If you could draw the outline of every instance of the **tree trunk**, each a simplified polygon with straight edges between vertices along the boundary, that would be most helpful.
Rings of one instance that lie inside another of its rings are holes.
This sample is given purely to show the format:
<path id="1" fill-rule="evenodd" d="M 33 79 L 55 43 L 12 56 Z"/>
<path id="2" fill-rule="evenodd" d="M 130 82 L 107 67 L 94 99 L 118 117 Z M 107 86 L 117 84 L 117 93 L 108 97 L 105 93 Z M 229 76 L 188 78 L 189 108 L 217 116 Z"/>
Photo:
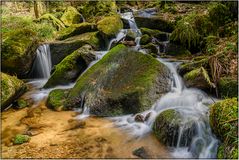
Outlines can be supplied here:
<path id="1" fill-rule="evenodd" d="M 38 18 L 39 18 L 39 13 L 38 6 L 38 2 L 35 0 L 34 3 L 34 7 L 35 17 Z"/>

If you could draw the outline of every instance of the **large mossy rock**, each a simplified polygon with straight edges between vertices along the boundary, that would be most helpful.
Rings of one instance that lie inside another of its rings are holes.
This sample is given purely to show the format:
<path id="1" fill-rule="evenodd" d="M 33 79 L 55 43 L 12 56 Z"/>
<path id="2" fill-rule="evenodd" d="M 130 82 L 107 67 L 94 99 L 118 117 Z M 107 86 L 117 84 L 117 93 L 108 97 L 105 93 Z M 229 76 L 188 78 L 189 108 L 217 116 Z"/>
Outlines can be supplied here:
<path id="1" fill-rule="evenodd" d="M 123 29 L 123 24 L 119 16 L 117 15 L 113 16 L 109 16 L 104 18 L 97 23 L 97 27 L 100 32 L 101 34 L 102 32 L 102 35 L 110 38 L 111 37 L 115 37 L 116 35 L 120 30 L 121 29 Z"/>
<path id="2" fill-rule="evenodd" d="M 65 26 L 62 21 L 57 18 L 53 15 L 49 13 L 47 13 L 43 15 L 37 20 L 40 22 L 45 22 L 45 21 L 49 23 L 53 24 L 53 26 L 59 30 L 63 29 L 64 27 L 65 29 Z"/>
<path id="3" fill-rule="evenodd" d="M 160 41 L 165 41 L 169 40 L 169 33 L 164 32 L 154 29 L 144 28 L 140 28 L 142 34 L 146 34 L 152 37 L 154 37 L 158 39 Z"/>
<path id="4" fill-rule="evenodd" d="M 63 29 L 62 30 L 58 32 L 58 38 L 56 39 L 63 40 L 73 36 L 82 34 L 88 32 L 92 32 L 97 31 L 96 25 L 92 23 L 83 22 L 83 23 L 71 25 L 70 27 Z"/>
<path id="5" fill-rule="evenodd" d="M 234 98 L 230 99 L 226 99 L 222 101 L 216 103 L 211 106 L 210 111 L 210 117 L 209 115 L 210 121 L 210 125 L 213 131 L 213 132 L 222 142 L 218 150 L 218 155 L 217 153 L 218 158 L 229 159 L 237 159 L 238 157 L 238 103 L 237 98 Z"/>
<path id="6" fill-rule="evenodd" d="M 158 115 L 154 123 L 153 127 L 153 131 L 156 136 L 160 142 L 168 146 L 177 146 L 180 128 L 181 127 L 185 126 L 183 130 L 182 131 L 181 139 L 179 145 L 182 146 L 188 146 L 191 142 L 192 138 L 196 133 L 196 128 L 195 123 L 188 121 L 190 122 L 183 122 L 183 116 L 177 111 L 173 109 L 169 109 L 165 111 L 164 111 Z"/>
<path id="7" fill-rule="evenodd" d="M 79 107 L 80 104 L 75 103 L 84 100 L 85 106 L 89 107 L 91 114 L 102 116 L 114 116 L 140 112 L 150 108 L 153 103 L 163 94 L 170 90 L 169 70 L 164 65 L 149 55 L 146 55 L 135 51 L 121 44 L 112 49 L 97 63 L 85 72 L 77 81 L 75 86 L 70 90 L 67 101 L 67 105 L 71 107 Z"/>
<path id="8" fill-rule="evenodd" d="M 100 37 L 98 33 L 99 32 L 88 32 L 86 33 L 72 37 L 69 38 L 62 41 L 56 41 L 49 44 L 50 46 L 51 55 L 52 59 L 52 63 L 53 65 L 57 64 L 62 61 L 65 57 L 81 47 L 86 44 L 88 44 L 92 46 L 95 50 L 98 50 L 100 47 L 101 42 L 100 41 Z"/>
<path id="9" fill-rule="evenodd" d="M 58 64 L 56 66 L 54 71 L 51 75 L 51 76 L 47 82 L 44 86 L 44 88 L 55 87 L 53 86 L 60 85 L 64 85 L 75 81 L 79 75 L 83 72 L 92 61 L 95 60 L 95 55 L 90 45 L 84 45 L 84 46 L 75 51 L 66 57 Z"/>
<path id="10" fill-rule="evenodd" d="M 177 45 L 173 43 L 169 43 L 165 46 L 164 44 L 159 45 L 163 47 L 161 48 L 165 47 L 163 51 L 164 51 L 165 54 L 171 56 L 175 56 L 182 57 L 189 56 L 191 55 L 190 51 L 185 48 L 185 47 L 178 45 Z"/>
<path id="11" fill-rule="evenodd" d="M 146 28 L 155 29 L 165 32 L 172 32 L 174 28 L 174 24 L 172 22 L 165 20 L 161 17 L 157 16 L 147 17 L 143 17 L 136 15 L 135 17 L 135 21 L 138 27 L 141 28 Z"/>
<path id="12" fill-rule="evenodd" d="M 68 91 L 70 90 L 56 89 L 54 90 L 53 90 L 49 93 L 46 104 L 48 108 L 50 108 L 56 111 L 59 111 L 68 110 L 68 108 L 66 108 L 64 103 L 65 103 L 67 95 L 68 95 Z"/>
<path id="13" fill-rule="evenodd" d="M 35 56 L 35 49 L 36 51 L 38 45 L 38 41 L 36 33 L 30 30 L 26 29 L 19 29 L 14 32 L 7 37 L 2 43 L 1 62 L 2 62 L 1 66 L 3 71 L 10 74 L 15 74 L 19 76 L 17 77 L 26 77 L 29 72 L 30 72 Z"/>
<path id="14" fill-rule="evenodd" d="M 3 110 L 7 107 L 19 97 L 24 93 L 26 92 L 27 88 L 27 87 L 21 79 L 20 81 L 17 77 L 11 76 L 1 72 L 1 110 Z"/>
<path id="15" fill-rule="evenodd" d="M 77 24 L 83 21 L 82 18 L 81 14 L 77 11 L 77 9 L 71 6 L 68 6 L 65 11 L 61 18 L 60 19 L 65 25 L 66 26 L 71 26 L 73 24 Z"/>
<path id="16" fill-rule="evenodd" d="M 238 80 L 234 78 L 230 77 L 223 77 L 221 78 L 220 79 L 218 85 L 219 93 L 220 97 L 238 97 Z"/>

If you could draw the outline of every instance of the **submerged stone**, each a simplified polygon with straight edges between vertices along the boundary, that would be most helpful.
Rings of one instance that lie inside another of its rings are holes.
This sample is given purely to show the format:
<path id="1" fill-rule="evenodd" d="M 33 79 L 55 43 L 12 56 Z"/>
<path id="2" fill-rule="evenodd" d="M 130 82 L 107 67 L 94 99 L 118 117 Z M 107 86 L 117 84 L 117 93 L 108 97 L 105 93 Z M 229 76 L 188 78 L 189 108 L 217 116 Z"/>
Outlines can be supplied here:
<path id="1" fill-rule="evenodd" d="M 85 106 L 89 107 L 91 113 L 100 116 L 112 116 L 133 113 L 135 114 L 150 108 L 153 103 L 163 94 L 170 90 L 169 70 L 164 65 L 149 55 L 146 55 L 135 51 L 122 45 L 118 45 L 112 49 L 97 63 L 86 71 L 77 81 L 75 86 L 70 90 L 66 104 L 72 107 L 77 107 L 81 106 L 79 100 L 85 99 L 84 102 Z"/>
<path id="2" fill-rule="evenodd" d="M 63 59 L 60 63 L 55 66 L 55 69 L 48 80 L 44 87 L 45 88 L 53 87 L 59 85 L 65 85 L 69 83 L 74 82 L 77 78 L 87 67 L 94 59 L 95 61 L 95 55 L 93 51 L 92 52 L 92 47 L 89 45 L 84 45 L 84 46 L 75 51 Z"/>
<path id="3" fill-rule="evenodd" d="M 18 79 L 16 78 L 18 77 L 11 76 L 1 72 L 1 110 L 3 110 L 16 100 L 19 97 L 24 93 L 26 92 L 27 88 L 27 87 L 24 83 L 24 82 Z"/>

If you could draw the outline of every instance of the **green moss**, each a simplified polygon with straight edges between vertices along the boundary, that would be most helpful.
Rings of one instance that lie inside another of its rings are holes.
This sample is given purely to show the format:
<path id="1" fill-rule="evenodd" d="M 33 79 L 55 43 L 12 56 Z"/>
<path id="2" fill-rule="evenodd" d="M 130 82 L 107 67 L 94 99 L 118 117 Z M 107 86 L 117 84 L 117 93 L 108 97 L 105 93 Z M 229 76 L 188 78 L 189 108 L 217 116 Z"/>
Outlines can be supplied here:
<path id="1" fill-rule="evenodd" d="M 158 54 L 158 50 L 157 45 L 156 45 L 152 43 L 148 43 L 148 44 L 142 46 L 142 48 L 150 50 L 150 53 Z"/>
<path id="2" fill-rule="evenodd" d="M 218 85 L 219 91 L 219 95 L 220 93 L 221 97 L 237 97 L 238 95 L 238 83 L 237 79 L 235 79 L 228 77 L 223 77 L 221 78 L 220 79 Z"/>
<path id="3" fill-rule="evenodd" d="M 62 30 L 58 32 L 58 38 L 56 39 L 63 40 L 72 36 L 78 35 L 88 32 L 96 31 L 97 29 L 96 30 L 96 25 L 92 23 L 83 22 L 83 23 L 71 25 L 70 27 L 63 29 Z"/>
<path id="4" fill-rule="evenodd" d="M 230 12 L 227 6 L 219 2 L 214 2 L 216 3 L 212 3 L 209 7 L 209 17 L 211 21 L 215 26 L 216 27 L 222 26 L 230 21 L 231 21 L 232 14 Z"/>
<path id="5" fill-rule="evenodd" d="M 58 89 L 54 89 L 56 90 L 52 90 L 49 94 L 47 101 L 47 107 L 48 107 L 56 111 L 68 110 L 67 109 L 65 106 L 65 103 L 64 105 L 68 92 L 68 90 Z"/>
<path id="6" fill-rule="evenodd" d="M 65 11 L 61 18 L 59 19 L 67 26 L 71 26 L 73 24 L 77 24 L 81 22 L 80 19 L 81 21 L 81 16 L 79 12 L 78 13 L 77 9 L 71 6 L 68 6 Z"/>
<path id="7" fill-rule="evenodd" d="M 27 135 L 23 135 L 19 134 L 17 135 L 16 135 L 13 141 L 13 144 L 22 144 L 30 141 L 30 137 Z"/>
<path id="8" fill-rule="evenodd" d="M 219 148 L 218 155 L 219 157 L 228 158 L 239 158 L 234 156 L 238 156 L 236 152 L 238 152 L 238 145 L 237 147 L 238 141 L 238 103 L 237 98 L 233 98 L 231 99 L 226 99 L 222 101 L 216 103 L 211 106 L 210 107 L 210 117 L 209 115 L 210 121 L 210 125 L 215 135 L 216 133 L 217 137 L 219 137 L 223 144 L 223 146 Z"/>
<path id="9" fill-rule="evenodd" d="M 19 109 L 27 107 L 29 105 L 27 101 L 23 99 L 18 99 L 17 101 L 18 107 Z"/>
<path id="10" fill-rule="evenodd" d="M 63 59 L 60 63 L 56 65 L 55 69 L 51 76 L 47 82 L 44 86 L 44 88 L 55 87 L 53 86 L 60 85 L 64 85 L 74 81 L 79 75 L 81 73 L 86 69 L 88 64 L 96 58 L 91 50 L 92 49 L 91 46 L 87 45 L 85 45 L 72 53 Z"/>
<path id="11" fill-rule="evenodd" d="M 151 42 L 151 37 L 149 35 L 145 34 L 141 37 L 140 42 L 141 45 L 145 45 Z"/>
<path id="12" fill-rule="evenodd" d="M 18 77 L 8 75 L 4 73 L 1 72 L 1 109 L 3 109 L 5 108 L 21 95 L 27 90 L 27 88 L 23 81 L 22 81 L 16 78 Z"/>
<path id="13" fill-rule="evenodd" d="M 43 15 L 37 20 L 39 21 L 43 22 L 41 21 L 47 21 L 49 23 L 53 23 L 51 24 L 59 30 L 60 30 L 66 27 L 65 26 L 58 18 L 57 18 L 53 15 L 49 13 Z"/>
<path id="14" fill-rule="evenodd" d="M 119 16 L 108 16 L 110 17 L 106 17 L 101 20 L 97 23 L 97 27 L 100 32 L 109 37 L 114 37 L 119 31 L 119 30 L 123 28 L 123 24 Z"/>
<path id="15" fill-rule="evenodd" d="M 86 71 L 83 75 L 79 77 L 75 86 L 70 92 L 68 97 L 69 105 L 82 94 L 87 93 L 87 98 L 86 105 L 92 107 L 91 109 L 94 110 L 96 106 L 98 99 L 100 104 L 98 104 L 102 107 L 98 114 L 103 115 L 111 115 L 114 113 L 136 113 L 144 109 L 144 107 L 149 107 L 152 102 L 153 97 L 152 99 L 151 95 L 147 95 L 150 91 L 151 88 L 155 85 L 155 81 L 160 74 L 164 74 L 166 71 L 163 65 L 161 64 L 155 59 L 149 55 L 144 55 L 129 49 L 123 45 L 118 45 L 112 49 L 98 62 L 93 66 Z M 137 107 L 128 107 L 132 105 Z M 103 86 L 102 90 L 100 86 Z M 121 109 L 124 111 L 119 111 Z"/>

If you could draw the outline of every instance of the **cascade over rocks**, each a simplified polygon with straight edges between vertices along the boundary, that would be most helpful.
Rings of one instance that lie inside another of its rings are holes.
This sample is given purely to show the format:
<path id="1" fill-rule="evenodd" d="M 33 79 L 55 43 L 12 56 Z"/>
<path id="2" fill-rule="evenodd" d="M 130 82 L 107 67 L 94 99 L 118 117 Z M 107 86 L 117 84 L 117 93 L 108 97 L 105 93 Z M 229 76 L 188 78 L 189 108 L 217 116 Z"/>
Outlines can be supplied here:
<path id="1" fill-rule="evenodd" d="M 195 135 L 196 131 L 195 123 L 188 121 L 185 123 L 187 124 L 183 123 L 183 118 L 181 114 L 177 111 L 173 109 L 168 109 L 159 114 L 156 119 L 153 126 L 153 131 L 156 136 L 160 142 L 168 146 L 178 146 L 176 145 L 183 146 L 187 146 L 191 143 L 192 137 Z M 178 140 L 180 128 L 181 127 L 184 126 L 186 127 L 182 130 L 181 140 L 180 141 L 178 145 L 179 138 Z"/>
<path id="2" fill-rule="evenodd" d="M 1 110 L 3 110 L 7 107 L 23 94 L 27 91 L 27 87 L 22 80 L 17 79 L 17 77 L 11 76 L 1 72 Z"/>
<path id="3" fill-rule="evenodd" d="M 81 47 L 86 44 L 88 44 L 90 45 L 96 50 L 100 48 L 100 38 L 98 32 L 88 32 L 83 34 L 71 37 L 62 41 L 56 41 L 49 44 L 50 46 L 52 60 L 52 64 L 55 65 L 57 64 L 65 58 L 65 57 Z"/>
<path id="4" fill-rule="evenodd" d="M 26 29 L 20 29 L 15 32 L 9 35 L 2 43 L 2 50 L 1 54 L 2 62 L 1 66 L 3 71 L 10 74 L 17 74 L 17 76 L 23 78 L 27 76 L 27 75 L 30 71 L 35 57 L 35 52 L 38 46 L 38 42 L 36 33 L 30 30 Z"/>
<path id="5" fill-rule="evenodd" d="M 44 86 L 44 88 L 55 87 L 53 86 L 61 85 L 65 85 L 72 82 L 76 80 L 78 76 L 82 73 L 93 60 L 95 60 L 95 55 L 93 51 L 92 52 L 92 47 L 89 45 L 84 45 L 84 46 L 75 51 L 63 59 L 60 63 L 55 66 L 55 70 L 53 72 L 51 76 L 47 82 Z"/>
<path id="6" fill-rule="evenodd" d="M 170 89 L 169 70 L 161 63 L 149 55 L 146 55 L 128 48 L 121 44 L 110 50 L 100 61 L 90 68 L 82 75 L 78 79 L 75 86 L 71 89 L 67 98 L 66 105 L 73 107 L 80 107 L 82 99 L 85 99 L 84 104 L 85 107 L 89 107 L 91 113 L 100 116 L 111 116 L 127 114 L 131 113 L 135 114 L 150 108 L 153 103 L 163 94 L 169 91 Z"/>

